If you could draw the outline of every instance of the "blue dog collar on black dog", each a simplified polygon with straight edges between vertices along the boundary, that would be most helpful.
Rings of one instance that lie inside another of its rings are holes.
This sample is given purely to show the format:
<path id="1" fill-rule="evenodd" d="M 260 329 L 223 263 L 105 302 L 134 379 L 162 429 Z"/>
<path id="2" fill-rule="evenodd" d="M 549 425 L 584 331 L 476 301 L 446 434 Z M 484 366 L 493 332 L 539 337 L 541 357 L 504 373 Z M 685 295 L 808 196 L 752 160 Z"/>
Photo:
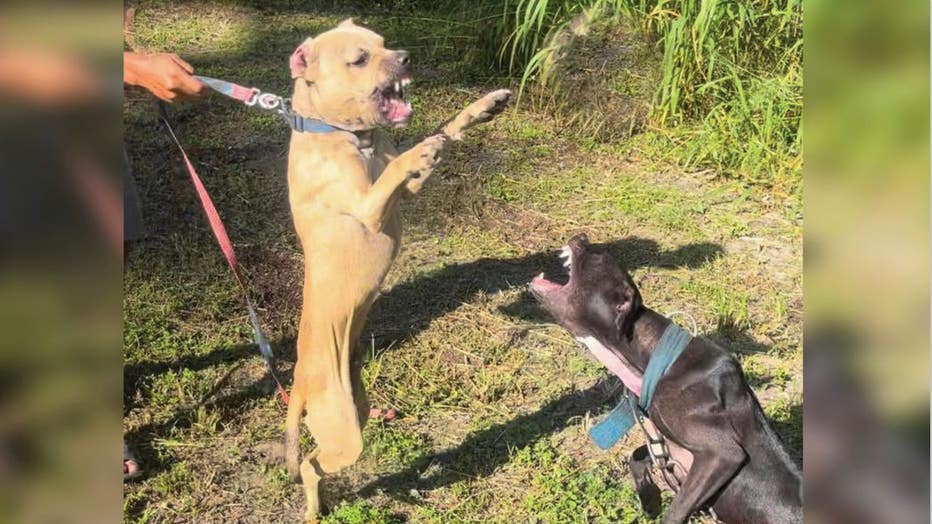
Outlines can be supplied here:
<path id="1" fill-rule="evenodd" d="M 665 330 L 651 356 L 648 363 L 643 376 L 641 395 L 634 407 L 634 394 L 627 390 L 621 401 L 604 419 L 589 430 L 589 436 L 601 450 L 608 450 L 624 437 L 630 429 L 636 422 L 634 418 L 634 409 L 640 409 L 645 418 L 652 400 L 657 384 L 677 359 L 693 337 L 687 331 L 672 322 Z"/>

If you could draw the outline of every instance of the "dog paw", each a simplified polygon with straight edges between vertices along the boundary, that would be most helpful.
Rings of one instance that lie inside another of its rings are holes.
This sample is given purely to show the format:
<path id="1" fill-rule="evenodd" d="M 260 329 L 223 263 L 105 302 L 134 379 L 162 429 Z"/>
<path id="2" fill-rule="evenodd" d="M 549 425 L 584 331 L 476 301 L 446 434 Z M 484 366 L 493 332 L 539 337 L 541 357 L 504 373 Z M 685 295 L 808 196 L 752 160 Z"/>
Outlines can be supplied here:
<path id="1" fill-rule="evenodd" d="M 512 94 L 509 89 L 501 89 L 489 93 L 469 106 L 468 110 L 473 119 L 473 123 L 482 123 L 488 121 L 505 110 Z"/>
<path id="2" fill-rule="evenodd" d="M 467 107 L 452 121 L 444 129 L 444 133 L 454 140 L 461 140 L 465 130 L 477 124 L 487 122 L 506 108 L 512 94 L 510 90 L 506 89 L 501 89 L 487 94 Z"/>
<path id="3" fill-rule="evenodd" d="M 415 179 L 429 175 L 440 160 L 440 154 L 446 142 L 447 137 L 440 135 L 434 135 L 423 140 L 405 154 L 409 157 L 409 163 L 407 167 L 407 171 L 410 177 Z"/>

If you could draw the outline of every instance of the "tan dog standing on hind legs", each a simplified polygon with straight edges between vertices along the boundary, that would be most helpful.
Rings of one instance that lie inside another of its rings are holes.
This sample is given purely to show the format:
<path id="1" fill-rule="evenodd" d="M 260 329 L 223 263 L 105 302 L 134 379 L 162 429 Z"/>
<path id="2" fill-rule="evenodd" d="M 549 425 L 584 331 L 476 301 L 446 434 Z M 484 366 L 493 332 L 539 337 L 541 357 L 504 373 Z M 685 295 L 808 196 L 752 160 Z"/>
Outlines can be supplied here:
<path id="1" fill-rule="evenodd" d="M 399 206 L 403 197 L 417 193 L 438 162 L 440 152 L 449 141 L 460 139 L 465 128 L 490 119 L 505 108 L 511 93 L 506 90 L 492 92 L 468 107 L 441 130 L 400 155 L 379 125 L 403 126 L 411 116 L 411 106 L 404 101 L 404 91 L 412 76 L 407 52 L 385 49 L 382 37 L 347 20 L 336 28 L 302 43 L 291 56 L 291 70 L 295 85 L 291 106 L 298 115 L 318 121 L 325 131 L 291 133 L 288 171 L 289 198 L 296 228 L 305 256 L 303 304 L 297 342 L 297 361 L 286 423 L 286 454 L 288 470 L 295 479 L 300 471 L 307 498 L 307 520 L 315 523 L 320 508 L 318 490 L 321 477 L 356 463 L 362 449 L 362 430 L 370 409 L 360 378 L 361 358 L 353 352 L 370 308 L 400 246 Z M 302 415 L 317 446 L 299 466 L 299 426 Z"/>

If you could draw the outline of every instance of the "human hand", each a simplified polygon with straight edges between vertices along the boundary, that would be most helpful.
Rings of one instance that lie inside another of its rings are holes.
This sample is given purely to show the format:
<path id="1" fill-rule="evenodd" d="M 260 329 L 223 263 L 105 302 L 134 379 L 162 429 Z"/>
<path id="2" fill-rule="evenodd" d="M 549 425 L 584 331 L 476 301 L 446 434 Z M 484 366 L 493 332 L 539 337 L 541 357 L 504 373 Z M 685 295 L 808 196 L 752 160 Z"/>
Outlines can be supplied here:
<path id="1" fill-rule="evenodd" d="M 12 96 L 45 108 L 63 106 L 71 106 L 95 101 L 105 97 L 105 80 L 78 56 L 68 52 L 38 49 L 0 47 L 0 99 Z"/>
<path id="2" fill-rule="evenodd" d="M 198 96 L 204 92 L 206 86 L 193 77 L 193 67 L 175 54 L 163 53 L 141 54 L 143 53 L 124 52 L 124 83 L 145 88 L 158 98 L 168 102 L 172 102 L 180 98 Z"/>

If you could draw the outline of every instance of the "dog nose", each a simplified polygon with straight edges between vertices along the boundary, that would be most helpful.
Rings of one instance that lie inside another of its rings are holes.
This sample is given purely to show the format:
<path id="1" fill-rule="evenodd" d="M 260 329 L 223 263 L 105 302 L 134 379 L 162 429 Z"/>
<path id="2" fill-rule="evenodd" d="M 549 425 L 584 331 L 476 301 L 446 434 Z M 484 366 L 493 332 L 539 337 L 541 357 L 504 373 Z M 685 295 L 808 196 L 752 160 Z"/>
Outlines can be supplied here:
<path id="1" fill-rule="evenodd" d="M 577 248 L 584 248 L 589 245 L 589 241 L 588 237 L 585 233 L 581 233 L 572 237 L 568 242 L 568 244 Z"/>
<path id="2" fill-rule="evenodd" d="M 409 53 L 406 51 L 402 50 L 400 51 L 396 51 L 397 57 L 398 57 L 398 61 L 401 66 L 407 66 L 410 64 Z"/>

